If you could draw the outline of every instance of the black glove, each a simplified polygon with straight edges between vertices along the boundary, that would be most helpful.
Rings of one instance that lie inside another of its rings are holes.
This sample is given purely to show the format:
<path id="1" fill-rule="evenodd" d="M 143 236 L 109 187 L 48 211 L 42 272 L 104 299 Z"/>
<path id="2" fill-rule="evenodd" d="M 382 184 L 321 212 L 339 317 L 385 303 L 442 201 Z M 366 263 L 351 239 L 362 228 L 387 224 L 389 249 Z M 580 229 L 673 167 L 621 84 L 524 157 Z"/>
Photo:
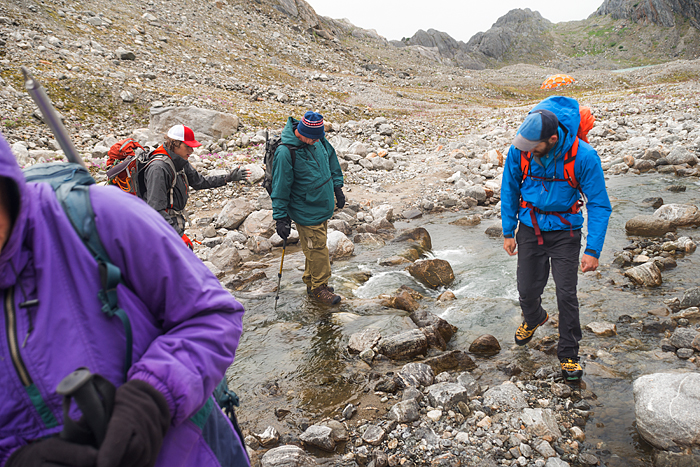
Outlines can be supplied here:
<path id="1" fill-rule="evenodd" d="M 247 179 L 250 175 L 250 170 L 239 166 L 235 169 L 230 172 L 226 177 L 225 182 L 239 181 L 245 179 Z"/>
<path id="2" fill-rule="evenodd" d="M 276 231 L 279 236 L 285 241 L 289 236 L 291 231 L 291 219 L 288 217 L 276 220 Z"/>
<path id="3" fill-rule="evenodd" d="M 334 190 L 336 201 L 337 206 L 340 210 L 344 207 L 346 200 L 341 186 L 336 186 L 338 187 L 334 187 Z"/>
<path id="4" fill-rule="evenodd" d="M 140 380 L 130 380 L 116 390 L 115 403 L 112 416 L 108 425 L 105 439 L 98 452 L 97 463 L 98 467 L 152 467 L 155 463 L 159 454 L 165 434 L 170 425 L 171 419 L 170 411 L 164 396 L 149 384 Z"/>
<path id="5" fill-rule="evenodd" d="M 72 443 L 56 437 L 53 437 L 24 446 L 13 453 L 5 464 L 5 467 L 56 467 L 60 466 L 83 467 L 94 467 L 97 462 L 98 450 L 91 446 Z"/>

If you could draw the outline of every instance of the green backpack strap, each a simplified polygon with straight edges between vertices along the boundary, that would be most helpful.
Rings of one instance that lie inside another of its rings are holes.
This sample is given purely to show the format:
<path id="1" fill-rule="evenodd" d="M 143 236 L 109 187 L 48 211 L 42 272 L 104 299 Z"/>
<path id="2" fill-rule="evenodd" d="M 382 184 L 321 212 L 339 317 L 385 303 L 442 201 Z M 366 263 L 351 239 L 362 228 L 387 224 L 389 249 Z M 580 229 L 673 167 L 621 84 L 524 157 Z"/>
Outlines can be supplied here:
<path id="1" fill-rule="evenodd" d="M 112 263 L 99 237 L 95 223 L 95 217 L 89 194 L 89 186 L 96 183 L 88 171 L 79 164 L 71 163 L 52 163 L 48 164 L 37 164 L 23 170 L 27 182 L 42 182 L 50 184 L 56 193 L 57 198 L 67 215 L 74 229 L 97 263 L 102 289 L 97 293 L 102 305 L 101 311 L 110 317 L 117 316 L 123 324 L 126 340 L 126 350 L 125 363 L 123 372 L 125 382 L 128 370 L 131 366 L 133 341 L 131 324 L 127 314 L 118 304 L 117 291 L 117 285 L 123 282 L 120 269 Z"/>

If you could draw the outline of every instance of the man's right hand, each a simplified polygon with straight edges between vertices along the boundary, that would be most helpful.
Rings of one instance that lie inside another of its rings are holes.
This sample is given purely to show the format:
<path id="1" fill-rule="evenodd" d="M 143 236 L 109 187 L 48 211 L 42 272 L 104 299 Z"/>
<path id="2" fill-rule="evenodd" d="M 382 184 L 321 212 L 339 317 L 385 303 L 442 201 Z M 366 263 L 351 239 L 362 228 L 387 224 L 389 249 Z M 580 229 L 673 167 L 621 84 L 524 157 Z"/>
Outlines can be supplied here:
<path id="1" fill-rule="evenodd" d="M 511 256 L 513 256 L 517 254 L 517 245 L 515 239 L 515 238 L 510 237 L 512 238 L 504 238 L 504 243 L 503 247 L 506 252 Z"/>
<path id="2" fill-rule="evenodd" d="M 276 220 L 276 231 L 279 236 L 285 241 L 289 236 L 291 231 L 291 219 L 288 217 Z"/>
<path id="3" fill-rule="evenodd" d="M 39 467 L 62 466 L 87 467 L 93 467 L 96 465 L 98 453 L 97 449 L 91 446 L 72 443 L 57 437 L 53 437 L 44 440 L 35 442 L 24 446 L 13 453 L 4 465 L 7 467 L 19 467 L 34 466 Z"/>

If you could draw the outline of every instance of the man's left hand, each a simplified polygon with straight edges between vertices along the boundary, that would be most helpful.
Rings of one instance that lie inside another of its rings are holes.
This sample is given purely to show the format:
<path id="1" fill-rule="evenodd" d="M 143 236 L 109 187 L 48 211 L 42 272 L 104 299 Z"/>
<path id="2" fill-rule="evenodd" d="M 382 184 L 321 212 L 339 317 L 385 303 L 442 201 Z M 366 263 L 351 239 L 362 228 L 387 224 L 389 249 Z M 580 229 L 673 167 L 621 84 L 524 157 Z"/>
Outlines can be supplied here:
<path id="1" fill-rule="evenodd" d="M 341 186 L 338 186 L 334 188 L 334 190 L 335 196 L 338 209 L 342 209 L 344 207 L 346 200 Z"/>
<path id="2" fill-rule="evenodd" d="M 591 255 L 584 254 L 581 261 L 581 268 L 583 272 L 595 271 L 599 264 L 599 260 Z"/>

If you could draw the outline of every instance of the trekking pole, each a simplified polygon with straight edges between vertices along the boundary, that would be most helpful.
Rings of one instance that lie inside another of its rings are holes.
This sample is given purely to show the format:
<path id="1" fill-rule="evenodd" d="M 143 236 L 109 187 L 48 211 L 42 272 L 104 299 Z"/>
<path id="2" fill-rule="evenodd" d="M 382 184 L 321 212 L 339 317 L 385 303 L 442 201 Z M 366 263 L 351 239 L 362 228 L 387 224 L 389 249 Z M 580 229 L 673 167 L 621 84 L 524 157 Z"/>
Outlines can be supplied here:
<path id="1" fill-rule="evenodd" d="M 275 304 L 274 309 L 276 311 L 278 301 L 279 297 L 280 288 L 284 258 L 286 249 L 286 239 L 284 239 L 283 242 L 283 250 L 281 260 L 280 269 L 278 275 L 278 282 L 275 300 Z"/>
<path id="2" fill-rule="evenodd" d="M 25 84 L 25 88 L 30 95 L 42 114 L 45 122 L 50 128 L 66 157 L 70 162 L 79 164 L 87 168 L 70 138 L 69 134 L 60 119 L 44 89 L 38 81 L 34 78 L 26 67 L 22 66 L 21 70 L 24 76 Z"/>

